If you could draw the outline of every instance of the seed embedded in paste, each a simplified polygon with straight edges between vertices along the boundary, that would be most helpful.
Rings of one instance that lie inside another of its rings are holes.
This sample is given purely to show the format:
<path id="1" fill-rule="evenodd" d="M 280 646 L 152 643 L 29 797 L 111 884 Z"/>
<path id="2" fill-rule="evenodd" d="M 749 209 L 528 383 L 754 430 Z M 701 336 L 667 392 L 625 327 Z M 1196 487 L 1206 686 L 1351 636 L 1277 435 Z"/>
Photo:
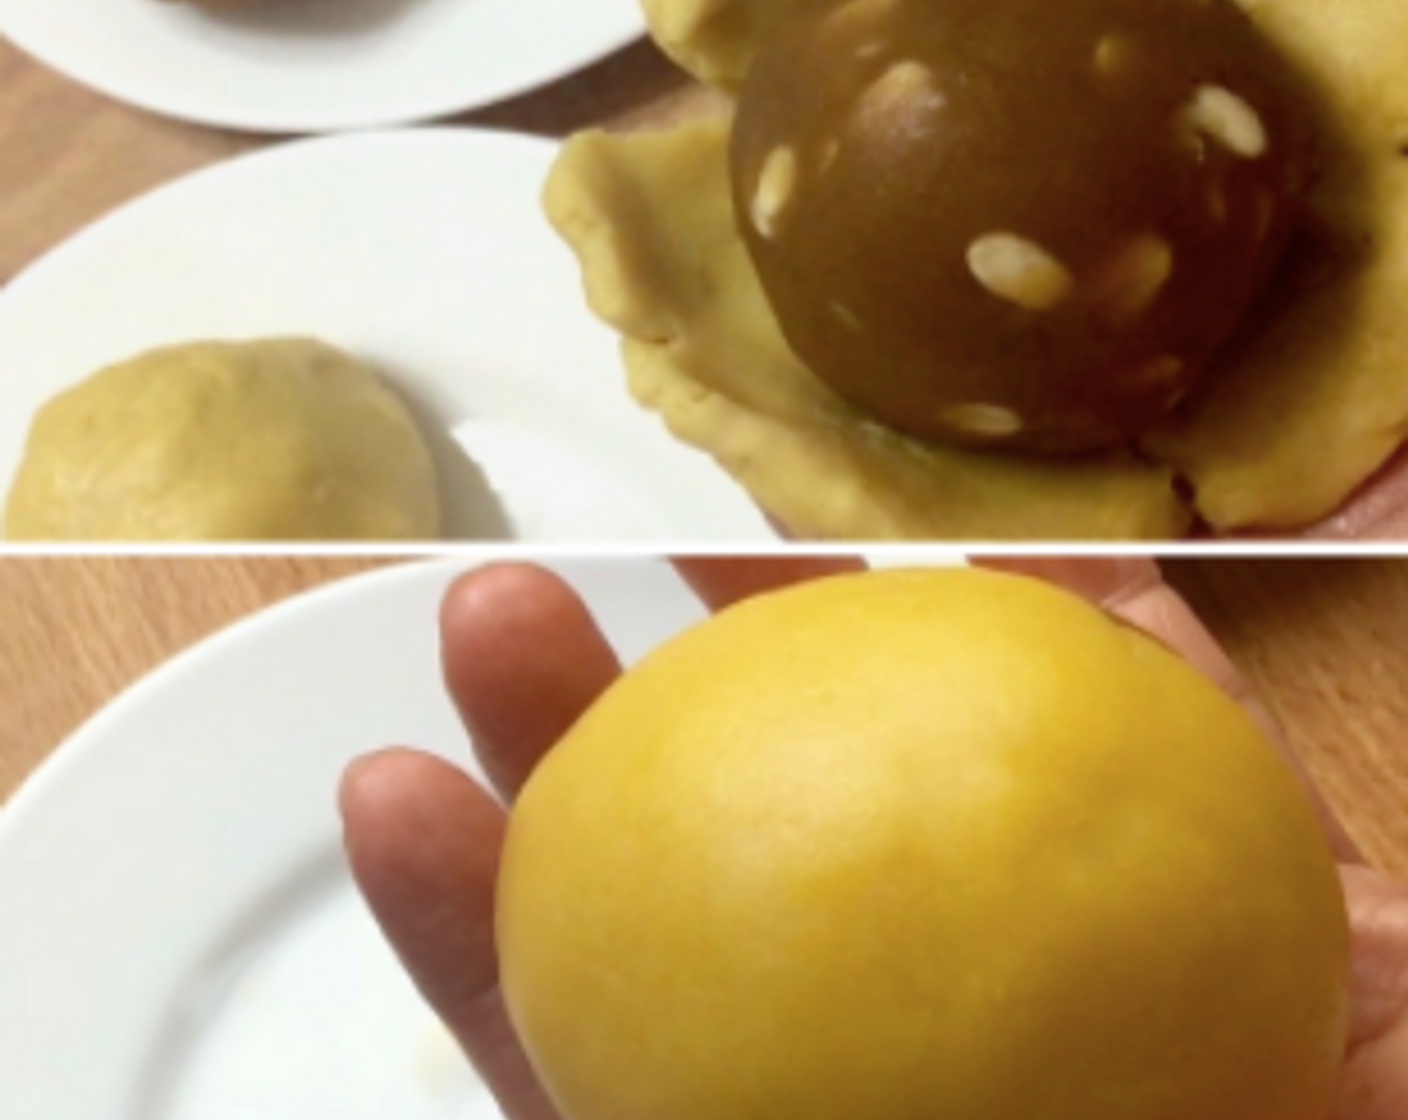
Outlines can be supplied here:
<path id="1" fill-rule="evenodd" d="M 887 126 L 900 119 L 922 123 L 925 116 L 935 114 L 946 105 L 946 97 L 938 87 L 931 71 L 917 61 L 903 61 L 892 65 L 861 94 L 856 110 L 859 125 L 873 134 L 883 135 Z"/>
<path id="2" fill-rule="evenodd" d="M 971 272 L 981 285 L 993 294 L 1031 311 L 1049 311 L 1062 304 L 1074 285 L 1072 274 L 1058 259 L 1033 242 L 1011 233 L 999 232 L 980 237 L 971 244 L 967 253 L 967 263 Z"/>
<path id="3" fill-rule="evenodd" d="M 1174 268 L 1174 250 L 1164 238 L 1154 234 L 1144 234 L 1135 238 L 1119 253 L 1101 278 L 1099 304 L 1106 315 L 1117 320 L 1129 320 L 1143 313 L 1157 297 L 1171 276 Z"/>
<path id="4" fill-rule="evenodd" d="M 827 16 L 818 29 L 822 36 L 851 41 L 860 36 L 863 24 L 875 24 L 892 16 L 899 5 L 899 0 L 850 0 Z"/>
<path id="5" fill-rule="evenodd" d="M 1196 133 L 1208 136 L 1236 155 L 1249 159 L 1257 158 L 1266 153 L 1269 143 L 1264 124 L 1254 108 L 1239 96 L 1224 87 L 1216 85 L 1203 85 L 1198 88 L 1191 103 L 1184 109 L 1181 118 L 1183 125 Z"/>
<path id="6" fill-rule="evenodd" d="M 1138 51 L 1134 43 L 1128 36 L 1117 34 L 1108 34 L 1100 39 L 1094 51 L 1094 66 L 1098 75 L 1107 78 L 1117 78 L 1132 74 L 1135 70 Z"/>
<path id="7" fill-rule="evenodd" d="M 795 192 L 797 177 L 797 162 L 795 154 L 791 148 L 784 146 L 772 151 L 763 164 L 751 211 L 754 226 L 765 238 L 772 239 L 778 235 L 780 217 L 792 199 Z"/>
<path id="8" fill-rule="evenodd" d="M 845 328 L 855 333 L 861 333 L 864 329 L 861 321 L 855 313 L 844 305 L 838 302 L 833 302 L 831 306 L 832 313 Z"/>
<path id="9" fill-rule="evenodd" d="M 1019 415 L 1008 407 L 985 403 L 965 403 L 946 408 L 942 414 L 943 422 L 955 430 L 966 434 L 997 438 L 1014 435 L 1022 430 L 1023 424 Z"/>

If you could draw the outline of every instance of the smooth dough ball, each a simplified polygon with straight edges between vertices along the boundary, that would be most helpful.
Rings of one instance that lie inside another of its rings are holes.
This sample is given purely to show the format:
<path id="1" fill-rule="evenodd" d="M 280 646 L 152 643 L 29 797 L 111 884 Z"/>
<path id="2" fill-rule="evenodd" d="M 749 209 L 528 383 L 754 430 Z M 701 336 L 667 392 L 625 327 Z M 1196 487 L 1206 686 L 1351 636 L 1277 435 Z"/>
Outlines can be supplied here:
<path id="1" fill-rule="evenodd" d="M 1054 21 L 1049 0 L 849 0 L 808 7 L 764 36 L 740 99 L 733 139 L 734 196 L 740 227 L 782 329 L 798 356 L 839 394 L 893 428 L 923 437 L 1053 451 L 1078 451 L 1127 443 L 1150 428 L 1199 386 L 1210 359 L 1245 319 L 1280 257 L 1309 173 L 1309 124 L 1296 77 L 1232 0 L 1069 0 Z"/>
<path id="2" fill-rule="evenodd" d="M 496 929 L 502 994 L 526 1051 L 562 1120 L 1327 1120 L 1344 1056 L 1348 950 L 1342 889 L 1322 831 L 1298 781 L 1240 707 L 1204 677 L 1144 635 L 1044 583 L 981 572 L 929 570 L 841 576 L 750 599 L 655 649 L 603 694 L 541 761 L 514 804 L 498 882 Z"/>
<path id="3" fill-rule="evenodd" d="M 368 366 L 328 345 L 307 338 L 238 342 L 204 342 L 158 349 L 101 371 L 46 404 L 37 415 L 6 507 L 4 533 L 11 540 L 233 541 L 238 540 L 423 540 L 438 537 L 440 520 L 437 480 L 430 452 L 402 402 Z"/>

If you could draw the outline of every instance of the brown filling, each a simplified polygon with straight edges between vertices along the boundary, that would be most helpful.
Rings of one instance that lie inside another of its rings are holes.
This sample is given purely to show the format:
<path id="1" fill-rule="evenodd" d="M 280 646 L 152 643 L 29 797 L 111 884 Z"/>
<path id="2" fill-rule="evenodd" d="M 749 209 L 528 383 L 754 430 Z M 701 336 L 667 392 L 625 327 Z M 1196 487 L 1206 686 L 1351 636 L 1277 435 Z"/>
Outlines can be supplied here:
<path id="1" fill-rule="evenodd" d="M 1042 451 L 1079 451 L 1133 442 L 1217 373 L 1211 359 L 1245 320 L 1281 257 L 1311 172 L 1310 110 L 1287 66 L 1231 0 L 1069 0 L 1056 15 L 1049 0 L 850 0 L 801 10 L 765 36 L 740 96 L 732 143 L 732 190 L 741 233 L 789 344 L 814 373 L 848 401 L 896 429 L 927 438 Z"/>

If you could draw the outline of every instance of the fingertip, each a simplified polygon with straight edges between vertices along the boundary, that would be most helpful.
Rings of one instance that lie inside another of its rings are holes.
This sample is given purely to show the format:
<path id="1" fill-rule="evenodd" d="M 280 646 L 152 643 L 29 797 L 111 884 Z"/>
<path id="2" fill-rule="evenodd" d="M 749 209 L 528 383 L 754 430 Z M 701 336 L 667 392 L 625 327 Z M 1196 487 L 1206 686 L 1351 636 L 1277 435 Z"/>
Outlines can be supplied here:
<path id="1" fill-rule="evenodd" d="M 544 594 L 555 597 L 561 594 L 566 585 L 556 574 L 529 562 L 504 561 L 489 563 L 462 573 L 452 581 L 441 600 L 439 618 L 442 647 L 452 652 L 457 639 L 472 634 L 484 621 L 494 622 L 501 613 L 525 602 L 532 602 Z"/>
<path id="2" fill-rule="evenodd" d="M 337 789 L 337 801 L 339 812 L 345 823 L 353 819 L 359 819 L 368 812 L 373 811 L 382 799 L 384 786 L 388 771 L 395 770 L 397 754 L 406 753 L 403 748 L 385 748 L 356 757 L 343 770 Z"/>
<path id="3" fill-rule="evenodd" d="M 465 772 L 433 754 L 398 748 L 368 754 L 349 765 L 341 778 L 338 801 L 344 824 L 344 845 L 352 874 L 371 909 L 414 975 L 436 987 L 473 974 L 465 954 L 489 958 L 487 927 L 506 819 L 503 808 Z M 484 964 L 480 971 L 492 972 L 492 965 Z"/>
<path id="4" fill-rule="evenodd" d="M 348 765 L 338 786 L 349 864 L 368 907 L 419 990 L 480 1068 L 510 1115 L 547 1116 L 540 1093 L 504 1015 L 497 987 L 498 971 L 494 927 L 494 904 L 499 860 L 507 821 L 501 806 L 468 775 L 436 755 L 397 748 L 366 754 Z"/>
<path id="5" fill-rule="evenodd" d="M 369 854 L 385 831 L 382 823 L 395 799 L 395 787 L 399 780 L 398 749 L 393 748 L 373 752 L 356 758 L 344 769 L 337 789 L 337 805 L 343 828 L 343 846 L 354 876 L 365 887 L 370 883 L 374 887 L 369 870 Z"/>
<path id="6" fill-rule="evenodd" d="M 353 872 L 374 905 L 387 892 L 399 894 L 408 883 L 436 870 L 442 854 L 459 846 L 496 848 L 503 828 L 503 809 L 470 775 L 438 756 L 406 748 L 389 748 L 360 757 L 347 766 L 340 780 L 337 801 L 343 824 L 344 846 Z"/>
<path id="7" fill-rule="evenodd" d="M 441 608 L 442 670 L 447 691 L 460 714 L 487 775 L 500 795 L 510 799 L 526 780 L 533 767 L 620 672 L 620 663 L 579 594 L 563 576 L 530 563 L 494 563 L 464 574 L 447 589 Z"/>

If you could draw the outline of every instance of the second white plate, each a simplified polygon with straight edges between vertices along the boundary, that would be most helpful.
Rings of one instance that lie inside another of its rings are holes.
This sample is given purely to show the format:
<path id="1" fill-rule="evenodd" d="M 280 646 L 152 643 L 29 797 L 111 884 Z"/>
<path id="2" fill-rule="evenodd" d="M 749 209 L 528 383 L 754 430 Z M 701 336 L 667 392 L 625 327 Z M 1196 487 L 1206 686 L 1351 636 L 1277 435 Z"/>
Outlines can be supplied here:
<path id="1" fill-rule="evenodd" d="M 556 147 L 551 143 L 504 134 L 445 129 L 356 135 L 298 142 L 216 167 L 168 186 L 110 216 L 53 253 L 0 293 L 0 496 L 9 488 L 33 414 L 51 396 L 104 366 L 159 345 L 204 339 L 310 334 L 355 353 L 384 371 L 412 405 L 436 451 L 447 501 L 447 535 L 454 539 L 502 539 L 567 543 L 667 540 L 678 543 L 773 539 L 773 534 L 744 492 L 707 458 L 679 444 L 626 394 L 615 335 L 586 311 L 576 264 L 540 214 L 539 194 Z"/>
<path id="2" fill-rule="evenodd" d="M 222 9 L 156 0 L 0 0 L 0 27 L 20 47 L 59 71 L 112 97 L 157 112 L 205 124 L 274 132 L 316 132 L 407 123 L 457 112 L 513 95 L 583 67 L 642 34 L 645 25 L 636 0 L 266 0 Z"/>

